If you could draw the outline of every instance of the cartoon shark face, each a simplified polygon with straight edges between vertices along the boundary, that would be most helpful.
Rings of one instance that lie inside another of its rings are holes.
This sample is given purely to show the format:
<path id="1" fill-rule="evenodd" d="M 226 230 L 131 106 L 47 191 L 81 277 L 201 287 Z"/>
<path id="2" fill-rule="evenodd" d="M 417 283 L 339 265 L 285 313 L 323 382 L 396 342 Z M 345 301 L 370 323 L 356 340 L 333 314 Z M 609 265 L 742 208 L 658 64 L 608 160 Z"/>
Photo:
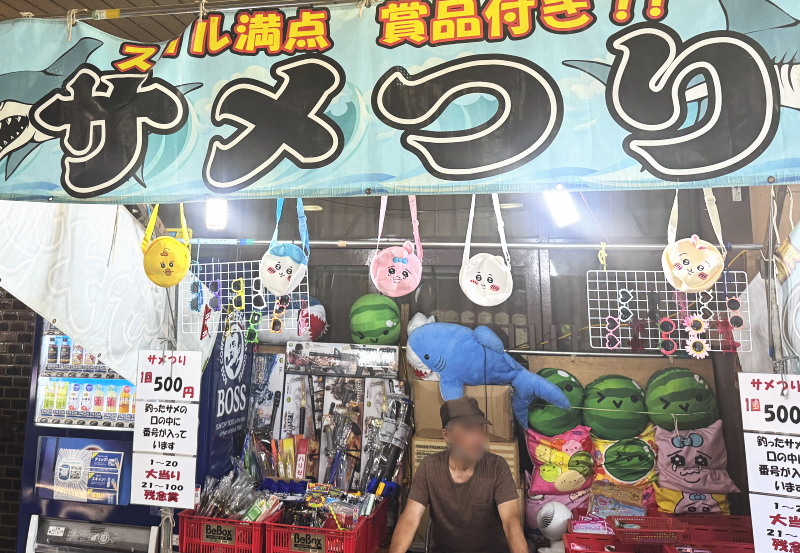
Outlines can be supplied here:
<path id="1" fill-rule="evenodd" d="M 29 115 L 31 105 L 9 100 L 0 102 L 0 159 L 2 159 L 21 147 L 31 142 L 42 142 L 54 138 L 36 129 L 30 124 Z"/>
<path id="2" fill-rule="evenodd" d="M 408 345 L 414 352 L 419 360 L 432 371 L 440 374 L 445 372 L 448 367 L 448 359 L 457 359 L 462 357 L 469 346 L 475 343 L 472 332 L 469 328 L 445 323 L 429 323 L 415 330 L 408 336 Z"/>

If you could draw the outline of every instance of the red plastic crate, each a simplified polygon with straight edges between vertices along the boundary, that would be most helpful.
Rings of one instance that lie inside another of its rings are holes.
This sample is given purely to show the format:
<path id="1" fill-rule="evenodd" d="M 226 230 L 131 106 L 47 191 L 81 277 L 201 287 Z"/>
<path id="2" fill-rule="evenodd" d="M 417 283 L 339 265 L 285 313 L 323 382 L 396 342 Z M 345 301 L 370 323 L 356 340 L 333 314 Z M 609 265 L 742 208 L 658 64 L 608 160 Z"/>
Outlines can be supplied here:
<path id="1" fill-rule="evenodd" d="M 704 549 L 709 551 L 712 553 L 755 553 L 754 545 L 750 544 L 730 543 L 713 543 L 709 544 L 703 543 L 693 543 L 689 545 L 694 548 Z M 664 553 L 679 553 L 679 551 L 675 545 L 668 545 L 664 547 Z"/>
<path id="2" fill-rule="evenodd" d="M 682 522 L 670 517 L 607 517 L 608 523 L 612 528 L 617 539 L 624 543 L 672 544 L 679 543 L 686 531 L 686 527 Z M 639 528 L 616 528 L 617 523 L 635 525 Z"/>
<path id="3" fill-rule="evenodd" d="M 374 553 L 374 549 L 369 551 L 371 526 L 369 517 L 361 517 L 352 531 L 345 531 L 280 524 L 272 521 L 281 520 L 282 512 L 275 515 L 264 523 L 266 533 L 265 540 L 267 553 L 287 553 L 298 550 L 297 545 L 303 546 L 314 544 L 313 549 L 325 553 Z"/>
<path id="4" fill-rule="evenodd" d="M 695 526 L 721 528 L 748 529 L 752 529 L 752 517 L 744 516 L 717 515 L 680 515 L 674 517 L 690 527 Z"/>
<path id="5" fill-rule="evenodd" d="M 608 551 L 614 551 L 618 553 L 663 553 L 663 546 L 656 544 L 624 544 L 613 536 L 593 534 L 563 534 L 565 550 L 570 553 L 604 553 Z"/>
<path id="6" fill-rule="evenodd" d="M 185 510 L 178 513 L 179 521 L 179 553 L 264 553 L 264 546 L 265 526 L 263 522 L 259 523 L 237 521 L 196 516 L 193 510 Z"/>
<path id="7" fill-rule="evenodd" d="M 388 531 L 389 498 L 381 501 L 379 505 L 365 521 L 369 529 L 368 539 L 366 553 L 372 553 L 378 549 Z"/>
<path id="8" fill-rule="evenodd" d="M 701 543 L 716 543 L 720 542 L 752 544 L 754 541 L 752 530 L 748 529 L 732 528 L 716 528 L 710 527 L 688 526 L 682 540 Z"/>

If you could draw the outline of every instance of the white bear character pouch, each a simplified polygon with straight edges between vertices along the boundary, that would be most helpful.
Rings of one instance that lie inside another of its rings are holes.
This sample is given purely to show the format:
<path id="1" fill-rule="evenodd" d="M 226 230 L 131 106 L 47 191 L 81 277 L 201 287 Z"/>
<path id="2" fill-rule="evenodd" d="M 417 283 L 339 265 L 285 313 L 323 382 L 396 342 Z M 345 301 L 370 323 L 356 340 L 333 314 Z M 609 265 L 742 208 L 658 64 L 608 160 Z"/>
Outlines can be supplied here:
<path id="1" fill-rule="evenodd" d="M 309 247 L 309 238 L 306 219 L 301 198 L 297 198 L 297 211 L 302 248 L 292 243 L 277 241 L 279 223 L 283 207 L 284 199 L 280 198 L 277 202 L 276 211 L 276 227 L 268 249 L 262 258 L 259 270 L 261 281 L 266 289 L 277 297 L 288 295 L 297 288 L 307 272 L 308 267 Z"/>
<path id="2" fill-rule="evenodd" d="M 724 270 L 726 253 L 722 237 L 719 216 L 713 192 L 710 188 L 703 188 L 705 201 L 714 231 L 722 251 L 718 250 L 712 243 L 699 239 L 697 235 L 676 241 L 678 211 L 678 191 L 676 194 L 668 225 L 668 244 L 662 255 L 662 267 L 667 281 L 678 290 L 687 293 L 697 293 L 711 288 L 720 278 Z"/>
<path id="3" fill-rule="evenodd" d="M 492 194 L 493 205 L 497 220 L 503 257 L 480 252 L 470 258 L 470 247 L 475 206 L 475 194 L 472 199 L 462 264 L 459 275 L 459 283 L 462 290 L 469 300 L 478 305 L 489 307 L 499 305 L 509 298 L 513 289 L 510 258 L 506 242 L 498 195 Z"/>

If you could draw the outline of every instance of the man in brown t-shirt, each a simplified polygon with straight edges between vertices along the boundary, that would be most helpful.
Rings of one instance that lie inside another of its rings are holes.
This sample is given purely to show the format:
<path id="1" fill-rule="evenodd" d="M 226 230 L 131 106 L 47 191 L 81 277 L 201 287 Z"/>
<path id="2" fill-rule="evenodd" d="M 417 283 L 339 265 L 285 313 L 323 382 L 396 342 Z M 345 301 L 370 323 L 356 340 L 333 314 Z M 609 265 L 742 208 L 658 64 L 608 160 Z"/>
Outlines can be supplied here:
<path id="1" fill-rule="evenodd" d="M 415 472 L 407 503 L 394 532 L 390 553 L 405 553 L 412 541 L 426 507 L 430 506 L 430 515 L 433 522 L 433 539 L 436 549 L 443 553 L 527 553 L 528 549 L 520 524 L 516 487 L 507 462 L 501 457 L 485 451 L 486 432 L 485 425 L 490 423 L 473 397 L 447 401 L 441 409 L 443 436 L 448 445 L 447 450 L 425 457 Z"/>

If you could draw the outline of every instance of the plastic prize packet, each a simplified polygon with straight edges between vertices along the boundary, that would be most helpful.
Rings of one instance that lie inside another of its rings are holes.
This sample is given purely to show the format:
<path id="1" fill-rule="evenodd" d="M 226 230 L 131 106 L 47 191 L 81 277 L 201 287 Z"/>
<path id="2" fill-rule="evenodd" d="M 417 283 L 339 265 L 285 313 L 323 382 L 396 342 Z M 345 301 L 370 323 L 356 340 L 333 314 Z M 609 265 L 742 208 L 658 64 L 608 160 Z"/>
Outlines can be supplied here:
<path id="1" fill-rule="evenodd" d="M 622 486 L 607 482 L 595 482 L 591 489 L 588 508 L 588 513 L 604 518 L 611 516 L 645 516 L 647 511 L 643 504 L 643 489 L 631 486 Z"/>

